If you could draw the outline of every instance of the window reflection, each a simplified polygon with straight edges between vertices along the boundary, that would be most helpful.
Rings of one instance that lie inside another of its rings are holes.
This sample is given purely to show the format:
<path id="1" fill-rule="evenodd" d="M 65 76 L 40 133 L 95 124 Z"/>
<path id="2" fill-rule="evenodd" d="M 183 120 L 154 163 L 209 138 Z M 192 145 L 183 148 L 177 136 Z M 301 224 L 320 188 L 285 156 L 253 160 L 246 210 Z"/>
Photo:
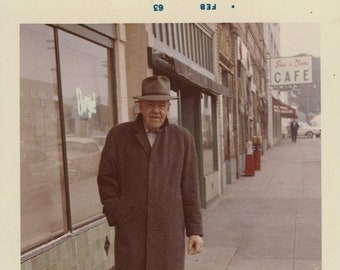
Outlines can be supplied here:
<path id="1" fill-rule="evenodd" d="M 20 135 L 21 142 L 20 147 L 21 167 L 21 235 L 22 249 L 24 250 L 54 237 L 65 231 L 64 220 L 65 210 L 63 210 L 62 195 L 65 190 L 61 188 L 64 181 L 61 147 L 61 138 L 59 108 L 59 101 L 57 91 L 56 67 L 53 29 L 43 25 L 21 25 L 20 30 Z"/>
<path id="2" fill-rule="evenodd" d="M 78 226 L 90 219 L 96 218 L 101 215 L 101 205 L 97 189 L 96 178 L 100 158 L 101 150 L 105 141 L 106 135 L 112 123 L 112 108 L 109 93 L 110 79 L 109 68 L 110 64 L 109 60 L 110 50 L 70 34 L 59 31 L 61 73 L 66 140 L 67 163 L 70 186 L 71 214 L 73 226 Z"/>

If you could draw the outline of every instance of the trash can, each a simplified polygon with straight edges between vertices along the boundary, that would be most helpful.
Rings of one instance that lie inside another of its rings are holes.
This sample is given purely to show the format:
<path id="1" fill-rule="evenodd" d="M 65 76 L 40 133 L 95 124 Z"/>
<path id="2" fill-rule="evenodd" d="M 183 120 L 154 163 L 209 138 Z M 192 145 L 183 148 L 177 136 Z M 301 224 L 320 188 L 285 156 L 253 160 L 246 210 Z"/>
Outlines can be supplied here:
<path id="1" fill-rule="evenodd" d="M 245 176 L 254 176 L 255 174 L 255 170 L 254 165 L 255 165 L 254 161 L 253 148 L 252 141 L 248 141 L 246 144 L 246 152 L 245 169 Z"/>
<path id="2" fill-rule="evenodd" d="M 262 141 L 262 137 L 260 136 L 253 136 L 252 140 L 254 152 L 253 154 L 254 156 L 254 169 L 257 170 L 261 170 L 261 153 Z"/>

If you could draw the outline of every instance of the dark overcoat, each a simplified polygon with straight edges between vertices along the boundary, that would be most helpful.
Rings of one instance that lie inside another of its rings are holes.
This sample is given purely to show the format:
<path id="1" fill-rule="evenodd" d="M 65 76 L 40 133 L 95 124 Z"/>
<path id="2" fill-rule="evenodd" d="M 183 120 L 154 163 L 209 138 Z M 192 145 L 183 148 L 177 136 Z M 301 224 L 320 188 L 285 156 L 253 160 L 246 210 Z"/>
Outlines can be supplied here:
<path id="1" fill-rule="evenodd" d="M 152 147 L 148 141 L 141 114 L 136 121 L 121 124 L 111 129 L 107 136 L 106 142 L 102 152 L 98 176 L 98 186 L 104 213 L 110 226 L 115 226 L 115 270 L 183 270 L 185 255 L 185 235 L 203 235 L 200 202 L 199 198 L 197 158 L 193 138 L 187 129 L 166 122 L 160 130 Z"/>

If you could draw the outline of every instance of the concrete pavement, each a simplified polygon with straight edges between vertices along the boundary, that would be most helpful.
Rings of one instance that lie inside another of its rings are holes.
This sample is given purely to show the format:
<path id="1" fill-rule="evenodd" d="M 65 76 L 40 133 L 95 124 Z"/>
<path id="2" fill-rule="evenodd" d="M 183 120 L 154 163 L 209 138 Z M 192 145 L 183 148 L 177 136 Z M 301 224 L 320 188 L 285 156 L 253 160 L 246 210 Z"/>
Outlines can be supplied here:
<path id="1" fill-rule="evenodd" d="M 321 269 L 321 138 L 303 139 L 298 139 L 296 144 L 287 139 L 283 140 L 261 156 L 261 171 L 256 171 L 255 176 L 242 177 L 226 187 L 222 198 L 203 212 L 205 237 L 204 235 L 205 246 L 203 253 L 199 255 L 186 257 L 186 270 L 317 270 Z"/>

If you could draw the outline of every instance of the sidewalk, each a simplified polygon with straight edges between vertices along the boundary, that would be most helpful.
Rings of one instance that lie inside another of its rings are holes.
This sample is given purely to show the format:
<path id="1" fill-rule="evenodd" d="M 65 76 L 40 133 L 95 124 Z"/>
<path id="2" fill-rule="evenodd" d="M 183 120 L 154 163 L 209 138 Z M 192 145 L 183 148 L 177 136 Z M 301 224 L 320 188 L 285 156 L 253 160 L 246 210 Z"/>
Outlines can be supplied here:
<path id="1" fill-rule="evenodd" d="M 203 212 L 205 234 L 204 238 L 205 244 L 204 251 L 199 255 L 186 257 L 186 270 L 317 270 L 321 269 L 321 139 L 316 138 L 312 139 L 298 139 L 296 144 L 287 139 L 284 139 L 261 157 L 261 171 L 256 171 L 255 176 L 242 177 L 235 182 L 227 186 L 221 199 Z"/>

